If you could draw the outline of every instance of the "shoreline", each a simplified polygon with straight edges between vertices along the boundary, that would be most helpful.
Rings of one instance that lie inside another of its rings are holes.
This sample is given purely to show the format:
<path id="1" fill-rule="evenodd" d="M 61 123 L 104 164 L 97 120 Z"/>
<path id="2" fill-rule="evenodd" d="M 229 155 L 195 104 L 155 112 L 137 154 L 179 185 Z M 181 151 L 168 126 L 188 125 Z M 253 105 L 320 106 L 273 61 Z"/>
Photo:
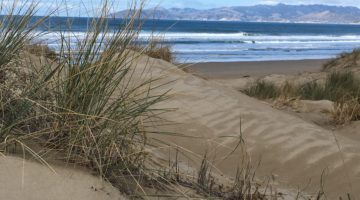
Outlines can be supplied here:
<path id="1" fill-rule="evenodd" d="M 251 76 L 264 76 L 274 74 L 295 74 L 307 72 L 320 72 L 324 64 L 331 59 L 307 59 L 305 60 L 287 60 L 265 61 L 250 61 L 228 62 L 206 62 L 191 64 L 182 64 L 184 67 L 189 69 L 200 75 L 204 76 L 208 78 L 221 79 L 235 78 L 239 78 Z"/>

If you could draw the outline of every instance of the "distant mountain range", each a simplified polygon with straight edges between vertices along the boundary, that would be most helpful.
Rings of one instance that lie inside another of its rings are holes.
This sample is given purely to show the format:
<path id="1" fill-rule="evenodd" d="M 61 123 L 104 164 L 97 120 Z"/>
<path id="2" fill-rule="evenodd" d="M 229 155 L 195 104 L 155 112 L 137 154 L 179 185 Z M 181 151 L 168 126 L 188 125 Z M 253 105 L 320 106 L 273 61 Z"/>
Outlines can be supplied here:
<path id="1" fill-rule="evenodd" d="M 247 6 L 225 7 L 202 10 L 190 8 L 172 8 L 168 9 L 162 8 L 145 9 L 142 13 L 142 18 L 159 19 L 184 20 L 205 20 L 226 21 L 259 22 L 289 22 L 302 23 L 300 22 L 309 23 L 360 23 L 360 9 L 356 7 L 347 7 L 323 5 L 294 5 L 278 4 L 276 5 L 265 5 Z M 128 10 L 125 10 L 112 14 L 111 17 L 122 18 L 126 17 L 129 11 Z"/>

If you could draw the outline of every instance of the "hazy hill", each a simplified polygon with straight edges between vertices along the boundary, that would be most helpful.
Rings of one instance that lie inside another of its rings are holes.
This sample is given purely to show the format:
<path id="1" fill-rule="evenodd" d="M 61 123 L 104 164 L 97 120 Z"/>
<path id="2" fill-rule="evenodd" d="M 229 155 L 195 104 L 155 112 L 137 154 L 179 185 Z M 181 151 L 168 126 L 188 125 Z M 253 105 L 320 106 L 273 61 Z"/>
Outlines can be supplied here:
<path id="1" fill-rule="evenodd" d="M 347 7 L 323 5 L 294 5 L 279 4 L 275 5 L 264 5 L 248 6 L 226 7 L 203 10 L 201 10 L 190 8 L 169 8 L 171 9 L 159 8 L 145 9 L 142 14 L 142 17 L 148 18 L 163 19 L 186 20 L 207 20 L 238 21 L 270 22 L 310 22 L 333 23 L 355 23 L 360 22 L 360 9 L 356 7 Z M 128 10 L 125 10 L 112 14 L 112 17 L 123 18 L 128 12 Z"/>

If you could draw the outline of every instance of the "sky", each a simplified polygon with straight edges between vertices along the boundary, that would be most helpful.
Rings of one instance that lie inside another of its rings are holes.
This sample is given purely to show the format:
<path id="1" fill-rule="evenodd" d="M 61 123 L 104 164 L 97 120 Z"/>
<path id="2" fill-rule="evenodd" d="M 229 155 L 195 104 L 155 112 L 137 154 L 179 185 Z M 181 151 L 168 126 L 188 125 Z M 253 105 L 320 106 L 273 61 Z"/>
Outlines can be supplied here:
<path id="1" fill-rule="evenodd" d="M 280 3 L 291 4 L 322 4 L 342 6 L 353 6 L 360 7 L 360 0 L 146 0 L 146 7 L 163 7 L 168 8 L 172 7 L 185 8 L 185 7 L 190 8 L 205 9 L 218 7 L 235 6 L 253 5 L 260 4 L 276 4 Z M 39 15 L 43 15 L 48 13 L 57 9 L 56 15 L 79 16 L 95 16 L 99 9 L 101 4 L 104 0 L 34 0 L 39 2 Z M 132 0 L 107 0 L 112 2 L 111 6 L 111 12 L 114 12 L 128 8 Z M 15 1 L 16 1 L 20 4 L 26 1 L 31 1 L 33 0 L 0 0 L 0 2 L 11 5 Z"/>
<path id="2" fill-rule="evenodd" d="M 353 6 L 360 7 L 360 0 L 153 0 L 148 3 L 154 5 L 159 4 L 163 7 L 190 7 L 204 9 L 217 7 L 232 6 L 250 5 L 265 4 L 276 4 L 280 3 L 289 4 L 325 4 L 329 5 L 348 6 Z"/>

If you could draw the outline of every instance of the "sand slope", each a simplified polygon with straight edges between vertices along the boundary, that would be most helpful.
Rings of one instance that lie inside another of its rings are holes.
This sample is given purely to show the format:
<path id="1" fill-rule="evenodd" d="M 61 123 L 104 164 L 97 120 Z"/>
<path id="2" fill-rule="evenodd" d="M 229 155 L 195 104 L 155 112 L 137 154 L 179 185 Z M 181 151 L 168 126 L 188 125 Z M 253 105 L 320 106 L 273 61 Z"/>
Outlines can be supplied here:
<path id="1" fill-rule="evenodd" d="M 203 155 L 207 151 L 215 166 L 214 172 L 231 179 L 236 172 L 237 166 L 241 164 L 243 152 L 239 149 L 232 154 L 228 156 L 237 144 L 241 128 L 246 142 L 246 147 L 254 164 L 261 160 L 257 175 L 260 178 L 272 176 L 279 188 L 301 189 L 309 193 L 317 192 L 319 187 L 321 174 L 325 169 L 325 190 L 330 200 L 350 192 L 356 198 L 360 198 L 360 141 L 349 137 L 344 133 L 337 135 L 316 125 L 307 122 L 298 117 L 274 109 L 269 105 L 247 96 L 233 89 L 214 82 L 205 80 L 184 72 L 173 65 L 164 61 L 142 57 L 138 63 L 139 74 L 143 74 L 144 66 L 151 65 L 147 69 L 150 75 L 155 77 L 162 76 L 163 78 L 158 84 L 170 82 L 160 88 L 161 92 L 171 89 L 170 94 L 173 98 L 160 105 L 165 108 L 177 108 L 177 111 L 166 114 L 162 117 L 179 124 L 158 127 L 156 131 L 168 131 L 183 134 L 190 137 L 176 137 L 160 135 L 151 135 L 171 144 L 180 146 L 190 155 L 179 162 L 184 171 L 190 165 L 200 163 Z M 115 188 L 82 171 L 56 167 L 56 175 L 45 166 L 28 161 L 24 163 L 22 159 L 3 156 L 0 160 L 0 196 L 4 199 L 74 199 L 78 200 L 93 199 L 124 199 Z M 160 156 L 164 156 L 165 151 L 159 151 Z M 166 161 L 169 157 L 161 157 Z"/>
<path id="2" fill-rule="evenodd" d="M 76 200 L 122 200 L 126 199 L 113 187 L 110 184 L 100 180 L 96 177 L 92 176 L 85 172 L 67 168 L 54 167 L 56 174 L 46 166 L 33 162 L 13 157 L 0 157 L 0 175 L 1 179 L 0 184 L 0 195 L 1 199 L 12 200 Z"/>
<path id="3" fill-rule="evenodd" d="M 224 87 L 214 82 L 204 80 L 183 72 L 167 62 L 150 59 L 153 74 L 160 74 L 164 76 L 163 82 L 177 80 L 165 86 L 172 89 L 172 98 L 163 106 L 178 108 L 176 112 L 168 114 L 166 118 L 181 124 L 174 126 L 169 126 L 166 130 L 180 133 L 190 136 L 202 137 L 200 139 L 178 138 L 166 138 L 166 140 L 185 147 L 194 154 L 201 155 L 207 150 L 214 155 L 216 165 L 221 172 L 231 178 L 235 173 L 237 166 L 240 161 L 240 151 L 236 151 L 233 155 L 225 159 L 221 159 L 226 156 L 236 144 L 236 138 L 226 137 L 239 135 L 240 125 L 240 118 L 244 136 L 248 150 L 254 163 L 261 159 L 261 165 L 258 171 L 258 176 L 274 176 L 278 185 L 303 190 L 310 193 L 318 191 L 321 175 L 325 170 L 325 189 L 330 199 L 349 193 L 358 199 L 360 194 L 360 142 L 353 140 L 342 135 L 334 135 L 333 133 L 299 118 L 272 108 L 271 106 L 249 97 L 230 88 Z M 147 60 L 145 58 L 139 66 L 143 65 Z"/>

